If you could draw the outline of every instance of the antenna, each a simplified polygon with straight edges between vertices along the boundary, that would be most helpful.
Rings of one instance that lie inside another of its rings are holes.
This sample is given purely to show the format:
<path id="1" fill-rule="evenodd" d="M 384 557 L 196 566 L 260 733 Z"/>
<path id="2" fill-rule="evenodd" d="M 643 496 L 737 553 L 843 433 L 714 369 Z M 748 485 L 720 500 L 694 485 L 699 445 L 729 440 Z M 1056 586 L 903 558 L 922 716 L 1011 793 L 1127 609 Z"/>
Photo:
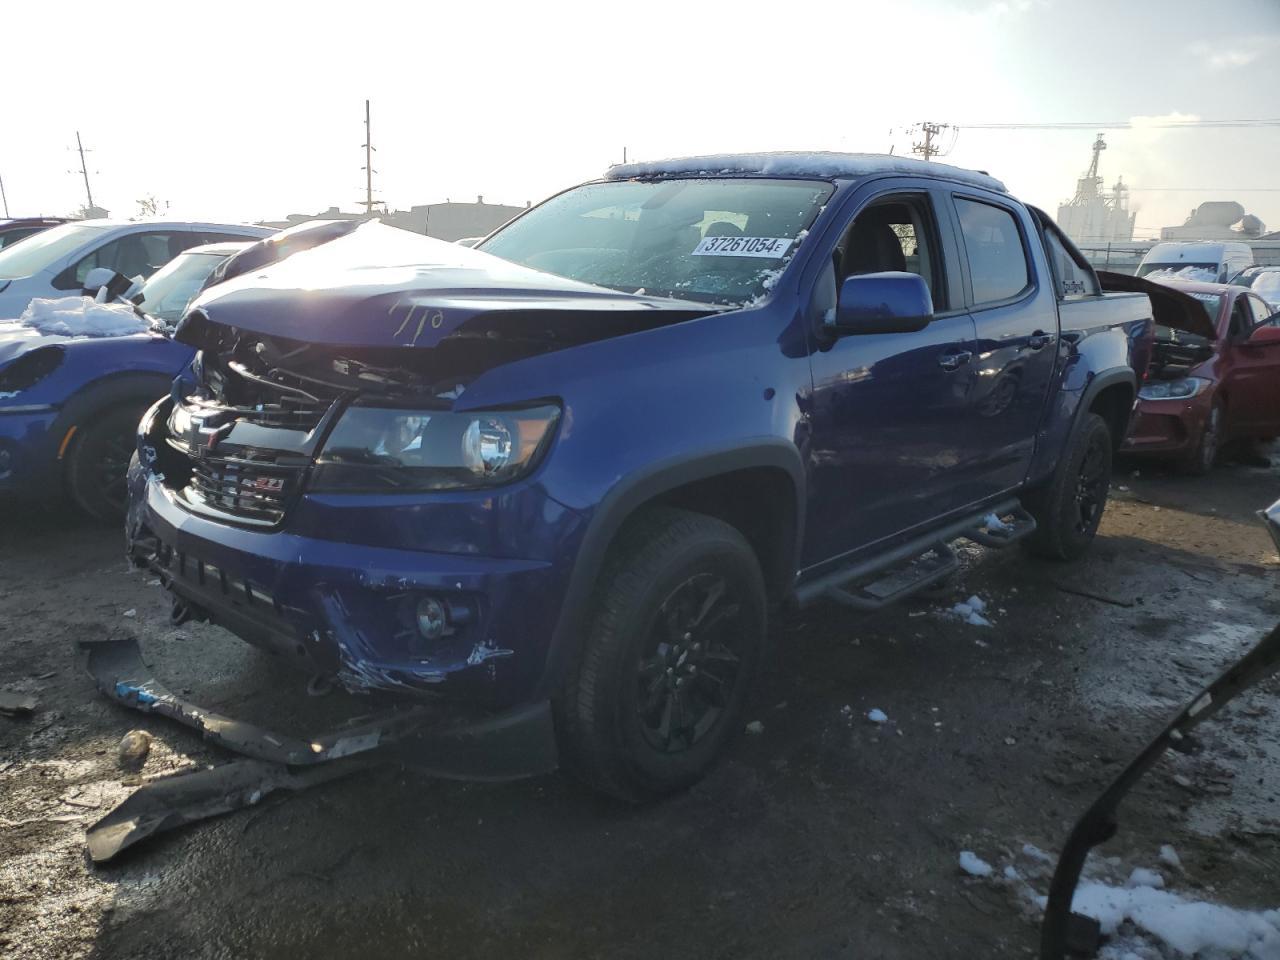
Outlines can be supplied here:
<path id="1" fill-rule="evenodd" d="M 0 201 L 2 201 L 4 210 L 4 216 L 7 220 L 10 216 L 9 209 L 7 203 L 7 196 L 4 191 L 3 178 L 0 176 Z"/>
<path id="2" fill-rule="evenodd" d="M 87 200 L 86 213 L 91 213 L 95 206 L 93 201 L 85 157 L 85 152 L 79 131 L 76 132 L 77 146 L 81 162 L 81 171 L 84 181 Z"/>
<path id="3" fill-rule="evenodd" d="M 366 198 L 359 204 L 365 207 L 366 216 L 372 216 L 375 207 L 381 202 L 374 200 L 372 186 L 372 176 L 375 171 L 372 166 L 372 154 L 377 149 L 372 146 L 370 101 L 365 99 L 365 112 L 366 142 L 362 145 L 366 152 L 366 165 L 362 168 L 366 173 Z"/>

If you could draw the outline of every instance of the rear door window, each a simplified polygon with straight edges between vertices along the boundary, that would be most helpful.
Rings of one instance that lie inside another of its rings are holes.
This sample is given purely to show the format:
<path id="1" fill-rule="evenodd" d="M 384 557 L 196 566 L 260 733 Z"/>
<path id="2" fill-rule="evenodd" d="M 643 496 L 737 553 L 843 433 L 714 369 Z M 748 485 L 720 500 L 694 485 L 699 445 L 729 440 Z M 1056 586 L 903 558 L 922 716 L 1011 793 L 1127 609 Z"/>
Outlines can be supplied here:
<path id="1" fill-rule="evenodd" d="M 1013 214 L 1004 207 L 956 196 L 955 205 L 960 224 L 969 271 L 974 305 L 994 304 L 1015 298 L 1030 286 L 1030 274 L 1020 228 Z"/>
<path id="2" fill-rule="evenodd" d="M 1100 294 L 1096 275 L 1083 260 L 1077 251 L 1068 248 L 1056 228 L 1045 223 L 1043 231 L 1046 249 L 1051 265 L 1059 299 L 1064 299 L 1074 296 L 1095 296 Z"/>

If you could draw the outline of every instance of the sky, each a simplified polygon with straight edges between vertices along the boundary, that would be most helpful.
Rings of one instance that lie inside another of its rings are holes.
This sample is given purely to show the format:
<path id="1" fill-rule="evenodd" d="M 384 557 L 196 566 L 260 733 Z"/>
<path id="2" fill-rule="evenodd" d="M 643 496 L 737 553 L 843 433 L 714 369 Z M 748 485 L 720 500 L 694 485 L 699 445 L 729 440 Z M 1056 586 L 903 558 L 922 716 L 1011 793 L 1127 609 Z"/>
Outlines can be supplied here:
<path id="1" fill-rule="evenodd" d="M 1280 0 L 879 0 L 706 3 L 657 0 L 635 5 L 568 2 L 352 3 L 221 0 L 213 5 L 115 0 L 106 16 L 101 2 L 9 0 L 4 19 L 5 107 L 0 132 L 0 171 L 12 215 L 69 214 L 85 201 L 74 136 L 84 138 L 94 200 L 120 217 L 136 216 L 140 198 L 156 197 L 173 217 L 237 221 L 355 206 L 364 197 L 363 100 L 372 100 L 375 196 L 396 208 L 448 199 L 523 204 L 601 174 L 614 161 L 701 153 L 785 149 L 909 152 L 911 124 L 926 120 L 959 125 L 945 134 L 946 162 L 990 171 L 1021 198 L 1056 212 L 1088 165 L 1096 130 L 984 130 L 967 124 L 1135 122 L 1135 128 L 1109 130 L 1100 170 L 1110 185 L 1119 174 L 1133 189 L 1140 237 L 1181 222 L 1200 201 L 1232 199 L 1280 230 L 1280 127 L 1166 129 L 1152 125 L 1167 117 L 1219 120 L 1280 119 Z"/>

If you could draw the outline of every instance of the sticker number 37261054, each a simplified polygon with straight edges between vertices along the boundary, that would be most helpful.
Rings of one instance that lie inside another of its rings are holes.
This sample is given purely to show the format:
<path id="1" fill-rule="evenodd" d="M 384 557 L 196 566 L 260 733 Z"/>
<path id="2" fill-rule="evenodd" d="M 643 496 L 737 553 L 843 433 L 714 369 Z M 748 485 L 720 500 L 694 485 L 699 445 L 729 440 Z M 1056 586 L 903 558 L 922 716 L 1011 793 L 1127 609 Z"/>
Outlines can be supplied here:
<path id="1" fill-rule="evenodd" d="M 724 256 L 781 258 L 793 243 L 790 238 L 749 237 L 741 236 L 712 236 L 703 238 L 691 253 L 696 256 Z"/>

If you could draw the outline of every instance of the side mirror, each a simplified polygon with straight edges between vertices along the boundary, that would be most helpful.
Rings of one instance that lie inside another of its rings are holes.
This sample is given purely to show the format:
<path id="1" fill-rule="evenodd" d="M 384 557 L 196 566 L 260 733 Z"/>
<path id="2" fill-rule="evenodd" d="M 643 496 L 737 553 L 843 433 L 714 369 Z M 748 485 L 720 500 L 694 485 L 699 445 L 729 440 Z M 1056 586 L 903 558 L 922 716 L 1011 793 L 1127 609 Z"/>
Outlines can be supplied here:
<path id="1" fill-rule="evenodd" d="M 1280 314 L 1276 314 L 1254 328 L 1247 339 L 1247 343 L 1255 346 L 1270 345 L 1280 343 L 1280 327 L 1272 325 Z"/>
<path id="2" fill-rule="evenodd" d="M 919 275 L 905 272 L 883 272 L 847 277 L 841 285 L 836 309 L 825 323 L 826 330 L 835 336 L 882 333 L 906 333 L 921 330 L 930 323 L 934 312 L 930 293 L 924 280 Z"/>
<path id="3" fill-rule="evenodd" d="M 111 302 L 117 299 L 127 299 L 127 295 L 136 289 L 141 284 L 141 278 L 130 279 L 108 268 L 100 267 L 89 271 L 84 281 L 82 295 L 92 297 L 99 302 Z"/>

